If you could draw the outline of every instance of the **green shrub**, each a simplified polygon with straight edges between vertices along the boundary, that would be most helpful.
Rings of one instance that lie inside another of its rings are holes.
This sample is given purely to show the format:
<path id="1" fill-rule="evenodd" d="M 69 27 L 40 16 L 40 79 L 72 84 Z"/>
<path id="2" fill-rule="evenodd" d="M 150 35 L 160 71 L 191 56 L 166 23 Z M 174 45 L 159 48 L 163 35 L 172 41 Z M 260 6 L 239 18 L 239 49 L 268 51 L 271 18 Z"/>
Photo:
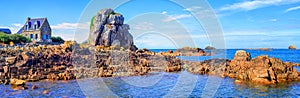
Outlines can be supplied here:
<path id="1" fill-rule="evenodd" d="M 94 22 L 94 20 L 96 16 L 93 16 L 90 23 L 90 31 L 92 28 L 92 26 Z"/>
<path id="2" fill-rule="evenodd" d="M 28 38 L 24 36 L 17 34 L 10 34 L 0 33 L 0 43 L 10 44 L 8 43 L 12 42 L 17 44 L 20 43 L 27 43 L 32 41 Z"/>
<path id="3" fill-rule="evenodd" d="M 65 41 L 60 37 L 51 37 L 52 42 L 59 42 L 63 43 Z"/>

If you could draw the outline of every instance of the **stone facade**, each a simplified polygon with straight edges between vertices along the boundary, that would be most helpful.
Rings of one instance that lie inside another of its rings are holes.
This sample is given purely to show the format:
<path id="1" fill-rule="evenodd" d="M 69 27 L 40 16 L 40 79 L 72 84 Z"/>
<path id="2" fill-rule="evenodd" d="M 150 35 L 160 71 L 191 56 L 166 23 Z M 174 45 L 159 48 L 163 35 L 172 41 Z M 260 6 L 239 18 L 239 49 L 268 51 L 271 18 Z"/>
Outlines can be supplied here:
<path id="1" fill-rule="evenodd" d="M 25 25 L 22 27 L 18 33 L 29 38 L 33 41 L 40 42 L 51 42 L 51 38 L 52 32 L 51 28 L 47 20 L 47 18 L 27 18 Z"/>

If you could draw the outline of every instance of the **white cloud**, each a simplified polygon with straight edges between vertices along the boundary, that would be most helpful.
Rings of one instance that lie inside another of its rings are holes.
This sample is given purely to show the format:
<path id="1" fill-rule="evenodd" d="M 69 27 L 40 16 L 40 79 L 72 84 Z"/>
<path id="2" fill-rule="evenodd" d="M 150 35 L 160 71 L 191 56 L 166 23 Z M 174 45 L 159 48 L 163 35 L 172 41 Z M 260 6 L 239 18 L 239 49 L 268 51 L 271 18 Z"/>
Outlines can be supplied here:
<path id="1" fill-rule="evenodd" d="M 275 22 L 278 20 L 276 19 L 271 19 L 268 21 Z"/>
<path id="2" fill-rule="evenodd" d="M 194 6 L 189 8 L 183 9 L 186 11 L 194 11 L 202 8 L 198 6 Z"/>
<path id="3" fill-rule="evenodd" d="M 55 24 L 57 25 L 51 25 L 52 31 L 53 36 L 59 36 L 66 40 L 75 40 L 79 42 L 81 42 L 85 40 L 86 40 L 86 36 L 88 36 L 90 22 L 76 23 L 68 23 L 64 22 L 66 23 Z"/>
<path id="4" fill-rule="evenodd" d="M 160 13 L 162 14 L 167 14 L 167 11 L 163 11 L 163 12 Z"/>
<path id="5" fill-rule="evenodd" d="M 191 12 L 192 14 L 183 14 L 173 15 L 169 15 L 169 17 L 168 17 L 163 20 L 163 22 L 168 22 L 181 19 L 193 17 L 193 15 L 191 15 L 194 14 L 196 16 L 198 16 L 198 18 L 204 19 L 208 17 L 211 17 L 216 14 L 212 11 L 214 10 L 207 9 L 197 6 L 191 6 L 193 7 L 183 9 L 183 11 L 187 12 L 185 11 Z M 167 12 L 165 11 L 161 13 L 167 15 Z"/>
<path id="6" fill-rule="evenodd" d="M 224 36 L 267 36 L 267 33 L 266 32 L 254 31 L 234 31 L 232 32 L 224 32 Z"/>
<path id="7" fill-rule="evenodd" d="M 192 15 L 188 14 L 181 14 L 179 15 L 172 15 L 164 20 L 164 22 L 168 22 L 180 19 L 192 17 Z"/>
<path id="8" fill-rule="evenodd" d="M 53 25 L 50 27 L 53 29 L 65 29 L 63 30 L 67 29 L 71 30 L 80 29 L 89 29 L 89 27 L 90 23 L 88 22 L 84 22 L 86 23 L 64 23 Z"/>
<path id="9" fill-rule="evenodd" d="M 300 9 L 300 6 L 298 6 L 290 8 L 285 11 L 286 12 L 292 11 Z"/>
<path id="10" fill-rule="evenodd" d="M 154 26 L 153 28 L 154 24 L 147 22 L 140 22 L 142 23 L 132 24 L 131 23 L 132 28 L 136 30 L 138 30 L 149 31 L 154 30 Z"/>
<path id="11" fill-rule="evenodd" d="M 277 5 L 281 5 L 295 3 L 300 1 L 300 0 L 254 0 L 252 1 L 247 1 L 231 4 L 233 5 L 228 5 L 220 8 L 221 11 L 236 10 L 244 10 L 248 11 L 249 10 L 253 10 L 259 8 L 271 6 Z"/>

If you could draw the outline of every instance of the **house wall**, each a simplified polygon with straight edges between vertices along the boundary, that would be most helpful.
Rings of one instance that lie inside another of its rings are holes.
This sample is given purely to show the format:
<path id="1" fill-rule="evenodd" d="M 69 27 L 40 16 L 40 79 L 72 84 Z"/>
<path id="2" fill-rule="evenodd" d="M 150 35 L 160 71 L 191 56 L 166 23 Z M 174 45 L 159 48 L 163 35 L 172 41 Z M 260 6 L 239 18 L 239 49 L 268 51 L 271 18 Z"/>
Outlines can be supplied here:
<path id="1" fill-rule="evenodd" d="M 45 20 L 45 22 L 40 29 L 41 29 L 41 36 L 46 35 L 48 35 L 48 39 L 44 39 L 42 36 L 43 39 L 41 40 L 46 41 L 49 39 L 51 39 L 52 34 L 51 33 L 52 31 L 49 24 L 47 20 Z"/>
<path id="2" fill-rule="evenodd" d="M 34 39 L 33 37 L 32 40 L 35 40 L 35 35 L 36 35 L 37 33 L 38 37 L 38 41 L 42 41 L 41 36 L 41 31 L 39 30 L 32 30 L 26 31 L 24 30 L 21 35 L 25 36 L 29 38 L 30 38 L 30 34 L 33 34 L 34 36 L 33 35 Z"/>

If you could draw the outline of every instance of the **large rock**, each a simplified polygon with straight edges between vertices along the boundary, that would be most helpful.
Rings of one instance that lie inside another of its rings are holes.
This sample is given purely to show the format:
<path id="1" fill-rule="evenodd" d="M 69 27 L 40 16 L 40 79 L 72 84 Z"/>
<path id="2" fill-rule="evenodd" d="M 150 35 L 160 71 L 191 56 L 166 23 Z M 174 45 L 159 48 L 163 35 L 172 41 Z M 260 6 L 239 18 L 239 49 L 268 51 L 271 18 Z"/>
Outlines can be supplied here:
<path id="1" fill-rule="evenodd" d="M 11 85 L 20 86 L 24 86 L 26 82 L 24 80 L 14 79 L 10 79 L 10 83 Z"/>
<path id="2" fill-rule="evenodd" d="M 235 56 L 233 60 L 214 60 L 214 59 L 203 61 L 205 62 L 197 63 L 189 63 L 191 62 L 185 63 L 191 65 L 188 69 L 189 72 L 202 74 L 217 75 L 223 77 L 229 76 L 228 77 L 237 79 L 238 81 L 242 80 L 246 81 L 250 81 L 255 83 L 264 84 L 270 84 L 286 82 L 293 81 L 298 81 L 300 80 L 298 71 L 292 67 L 298 64 L 293 64 L 289 62 L 284 62 L 279 59 L 275 58 L 269 58 L 267 55 L 259 56 L 255 58 L 251 59 L 250 53 L 245 52 L 247 51 L 240 50 L 235 52 Z"/>
<path id="3" fill-rule="evenodd" d="M 96 45 L 111 46 L 117 46 L 126 48 L 130 48 L 133 44 L 133 38 L 131 34 L 129 32 L 129 25 L 125 24 L 123 24 L 124 20 L 124 18 L 121 14 L 117 13 L 116 13 L 111 9 L 104 9 L 99 12 L 98 12 L 96 16 L 94 16 L 93 20 L 92 18 L 89 39 L 90 44 L 93 45 L 98 46 Z"/>
<path id="4" fill-rule="evenodd" d="M 211 46 L 207 46 L 206 45 L 205 50 L 216 50 L 216 48 Z"/>
<path id="5" fill-rule="evenodd" d="M 236 60 L 249 61 L 251 58 L 250 53 L 247 52 L 243 50 L 240 50 L 236 51 L 234 58 L 234 60 Z"/>
<path id="6" fill-rule="evenodd" d="M 5 59 L 6 63 L 10 64 L 14 64 L 16 60 L 16 57 L 8 57 L 6 58 Z"/>
<path id="7" fill-rule="evenodd" d="M 178 49 L 172 54 L 180 54 L 182 56 L 201 56 L 210 55 L 203 50 L 204 49 L 199 48 L 185 47 Z"/>
<path id="8" fill-rule="evenodd" d="M 290 49 L 296 49 L 296 46 L 295 45 L 291 45 L 287 48 Z"/>

